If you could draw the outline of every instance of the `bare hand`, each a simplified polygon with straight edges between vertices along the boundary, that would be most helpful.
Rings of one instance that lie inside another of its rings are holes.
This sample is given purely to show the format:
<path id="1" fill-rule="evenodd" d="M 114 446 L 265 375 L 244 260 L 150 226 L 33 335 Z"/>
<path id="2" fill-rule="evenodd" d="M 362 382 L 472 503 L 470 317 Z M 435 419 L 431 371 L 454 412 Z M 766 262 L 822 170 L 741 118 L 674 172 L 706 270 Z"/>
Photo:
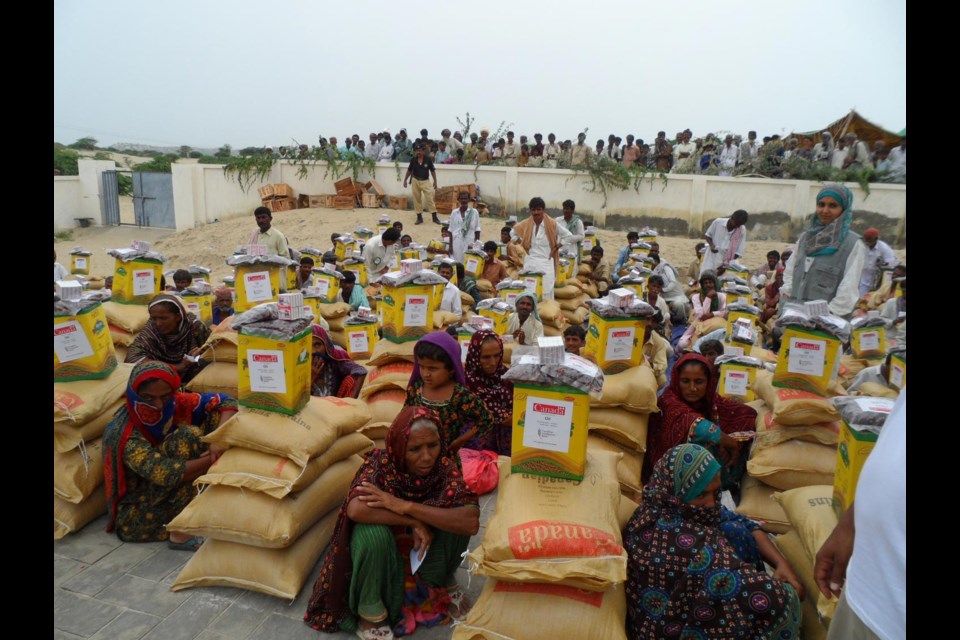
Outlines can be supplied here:
<path id="1" fill-rule="evenodd" d="M 853 551 L 854 535 L 853 513 L 847 511 L 842 517 L 837 526 L 816 554 L 814 570 L 814 578 L 821 593 L 826 597 L 834 596 L 839 597 L 845 579 L 846 569 Z"/>
<path id="2" fill-rule="evenodd" d="M 418 560 L 422 561 L 433 539 L 433 534 L 431 530 L 427 525 L 418 522 L 417 524 L 412 526 L 414 541 L 414 549 L 419 550 Z"/>
<path id="3" fill-rule="evenodd" d="M 214 444 L 210 444 L 208 449 L 211 461 L 211 465 L 215 464 L 222 455 L 226 449 Z"/>
<path id="4" fill-rule="evenodd" d="M 522 330 L 518 330 L 513 334 L 518 343 L 522 345 L 525 344 L 525 335 L 523 331 Z"/>
<path id="5" fill-rule="evenodd" d="M 787 583 L 793 586 L 801 600 L 805 600 L 805 590 L 801 582 L 796 574 L 787 562 L 783 562 L 774 570 L 773 578 Z"/>
<path id="6" fill-rule="evenodd" d="M 727 467 L 733 467 L 739 459 L 740 451 L 740 443 L 728 435 L 723 433 L 719 442 L 719 453 L 721 458 L 720 462 Z"/>
<path id="7" fill-rule="evenodd" d="M 315 384 L 322 373 L 325 365 L 324 358 L 314 355 L 311 364 L 311 381 Z"/>
<path id="8" fill-rule="evenodd" d="M 369 508 L 381 508 L 386 509 L 398 515 L 405 515 L 409 506 L 408 502 L 390 494 L 367 482 L 363 482 L 357 489 L 359 494 L 358 499 Z"/>

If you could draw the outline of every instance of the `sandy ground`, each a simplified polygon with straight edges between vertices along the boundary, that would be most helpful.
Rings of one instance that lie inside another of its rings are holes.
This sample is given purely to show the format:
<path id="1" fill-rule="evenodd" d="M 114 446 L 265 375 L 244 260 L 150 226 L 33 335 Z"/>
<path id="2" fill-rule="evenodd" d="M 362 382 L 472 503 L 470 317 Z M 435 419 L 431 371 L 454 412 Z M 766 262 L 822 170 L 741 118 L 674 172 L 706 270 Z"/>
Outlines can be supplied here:
<path id="1" fill-rule="evenodd" d="M 69 268 L 69 250 L 78 245 L 92 252 L 92 274 L 111 275 L 114 260 L 104 252 L 109 249 L 129 246 L 133 239 L 150 241 L 169 260 L 165 269 L 186 268 L 193 263 L 212 269 L 212 282 L 218 283 L 233 271 L 225 262 L 237 245 L 246 243 L 255 225 L 252 212 L 250 216 L 210 224 L 178 233 L 163 229 L 138 228 L 133 226 L 79 228 L 74 230 L 74 240 L 55 243 L 58 260 Z M 440 238 L 440 227 L 427 221 L 422 225 L 414 225 L 415 215 L 412 211 L 358 208 L 354 210 L 304 209 L 273 213 L 273 224 L 285 234 L 294 248 L 312 247 L 323 250 L 330 248 L 331 233 L 346 233 L 361 225 L 373 229 L 382 213 L 387 213 L 393 221 L 400 220 L 404 225 L 404 233 L 411 234 L 415 243 L 426 244 L 431 238 Z M 661 256 L 683 272 L 693 259 L 696 240 L 687 237 L 660 237 Z M 785 244 L 766 241 L 751 242 L 748 237 L 745 264 L 752 269 L 764 263 L 766 252 L 772 249 L 783 251 Z M 625 242 L 626 232 L 599 230 L 598 235 L 607 249 L 606 258 L 613 263 Z M 481 240 L 499 240 L 499 231 L 505 222 L 502 218 L 484 217 L 481 221 L 482 229 Z M 905 262 L 906 249 L 894 251 Z"/>

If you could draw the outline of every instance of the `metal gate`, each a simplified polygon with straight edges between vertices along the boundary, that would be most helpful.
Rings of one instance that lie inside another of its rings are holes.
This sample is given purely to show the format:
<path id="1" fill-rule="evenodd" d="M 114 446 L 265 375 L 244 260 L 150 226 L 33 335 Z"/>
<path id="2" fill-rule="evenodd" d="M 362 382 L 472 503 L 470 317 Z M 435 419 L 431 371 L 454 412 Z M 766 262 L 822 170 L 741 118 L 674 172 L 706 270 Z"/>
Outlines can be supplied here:
<path id="1" fill-rule="evenodd" d="M 120 224 L 118 171 L 103 171 L 102 176 L 101 203 L 102 224 L 105 226 Z"/>
<path id="2" fill-rule="evenodd" d="M 133 197 L 135 221 L 138 226 L 175 228 L 175 222 L 173 202 L 172 173 L 134 172 L 132 176 L 133 180 Z"/>

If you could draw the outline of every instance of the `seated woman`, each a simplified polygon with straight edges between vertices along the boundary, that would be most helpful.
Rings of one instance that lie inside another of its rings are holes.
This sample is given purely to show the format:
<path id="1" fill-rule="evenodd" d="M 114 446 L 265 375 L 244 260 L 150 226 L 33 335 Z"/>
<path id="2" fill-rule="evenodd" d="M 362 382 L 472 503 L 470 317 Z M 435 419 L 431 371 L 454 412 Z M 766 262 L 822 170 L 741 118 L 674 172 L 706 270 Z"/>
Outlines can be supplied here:
<path id="1" fill-rule="evenodd" d="M 509 316 L 507 331 L 519 345 L 537 347 L 538 343 L 538 338 L 544 335 L 542 322 L 537 307 L 537 299 L 534 293 L 523 293 L 515 298 L 514 305 L 516 311 Z"/>
<path id="2" fill-rule="evenodd" d="M 468 389 L 460 357 L 461 351 L 459 343 L 447 333 L 441 331 L 429 334 L 418 341 L 414 349 L 414 367 L 407 387 L 405 405 L 427 407 L 437 412 L 440 419 L 440 435 L 446 449 L 453 456 L 461 446 L 479 450 L 481 442 L 488 438 L 493 426 L 492 418 L 481 400 Z"/>
<path id="3" fill-rule="evenodd" d="M 479 530 L 478 498 L 467 487 L 456 463 L 449 456 L 439 432 L 440 419 L 430 408 L 406 406 L 401 411 L 386 434 L 386 449 L 375 449 L 368 453 L 340 510 L 334 532 L 304 618 L 312 628 L 329 633 L 344 630 L 369 640 L 382 640 L 394 638 L 393 625 L 398 636 L 413 633 L 418 623 L 430 626 L 452 619 L 462 619 L 471 605 L 454 577 L 470 538 Z M 409 558 L 411 548 L 419 550 L 420 568 L 412 575 Z"/>
<path id="4" fill-rule="evenodd" d="M 687 349 L 698 335 L 697 332 L 702 322 L 715 317 L 725 318 L 727 314 L 726 305 L 726 295 L 719 291 L 719 283 L 715 272 L 708 270 L 703 273 L 700 278 L 700 292 L 692 294 L 690 298 L 693 308 L 691 315 L 691 322 L 677 345 L 680 350 Z"/>
<path id="5" fill-rule="evenodd" d="M 139 332 L 127 351 L 125 359 L 126 363 L 137 363 L 143 360 L 156 360 L 168 364 L 177 374 L 184 384 L 190 381 L 200 370 L 204 363 L 194 362 L 184 357 L 196 355 L 211 333 L 211 329 L 191 313 L 187 312 L 180 297 L 169 294 L 161 294 L 154 297 L 148 305 L 149 319 L 143 329 Z"/>
<path id="6" fill-rule="evenodd" d="M 643 500 L 624 530 L 624 546 L 628 554 L 627 595 L 627 636 L 634 639 L 685 638 L 799 638 L 801 584 L 790 567 L 763 533 L 762 538 L 777 557 L 771 556 L 776 571 L 773 577 L 740 558 L 720 530 L 721 510 L 719 506 L 720 464 L 707 450 L 695 444 L 684 444 L 668 450 L 655 466 L 652 477 L 643 490 Z"/>
<path id="7" fill-rule="evenodd" d="M 474 333 L 468 348 L 466 359 L 465 374 L 468 389 L 480 399 L 492 417 L 493 427 L 487 437 L 480 440 L 478 448 L 494 451 L 502 455 L 510 456 L 512 443 L 513 399 L 513 384 L 501 377 L 508 369 L 503 363 L 504 350 L 502 340 L 495 332 L 487 330 L 481 330 Z"/>
<path id="8" fill-rule="evenodd" d="M 206 472 L 222 452 L 216 445 L 207 446 L 200 440 L 237 412 L 237 401 L 223 394 L 177 393 L 182 381 L 168 364 L 156 361 L 142 361 L 133 368 L 126 392 L 126 405 L 119 409 L 103 433 L 104 474 L 109 516 L 107 531 L 117 530 L 117 537 L 128 542 L 169 541 L 170 548 L 195 550 L 203 540 L 165 531 L 165 527 L 197 494 L 192 482 Z"/>
<path id="9" fill-rule="evenodd" d="M 654 466 L 672 447 L 688 442 L 699 444 L 709 449 L 713 455 L 723 463 L 723 489 L 738 486 L 745 470 L 747 451 L 742 451 L 744 444 L 728 434 L 755 430 L 756 412 L 753 408 L 716 394 L 715 372 L 709 361 L 699 354 L 689 353 L 683 355 L 674 366 L 669 385 L 658 400 L 659 413 L 651 414 L 648 428 L 647 449 L 643 462 L 642 481 L 647 481 Z"/>
<path id="10" fill-rule="evenodd" d="M 313 350 L 311 374 L 311 395 L 322 397 L 357 398 L 367 373 L 363 366 L 352 361 L 347 351 L 335 345 L 327 331 L 321 326 L 313 325 Z"/>

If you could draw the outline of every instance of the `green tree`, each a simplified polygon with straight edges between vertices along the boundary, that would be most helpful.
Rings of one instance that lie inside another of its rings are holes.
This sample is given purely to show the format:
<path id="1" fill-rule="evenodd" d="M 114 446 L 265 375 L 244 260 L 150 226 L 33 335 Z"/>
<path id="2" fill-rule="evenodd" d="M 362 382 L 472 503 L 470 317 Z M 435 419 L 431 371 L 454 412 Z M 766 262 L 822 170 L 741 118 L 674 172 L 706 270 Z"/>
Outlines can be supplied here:
<path id="1" fill-rule="evenodd" d="M 261 147 L 247 147 L 238 151 L 238 155 L 242 157 L 248 157 L 252 156 L 261 155 L 265 152 L 265 148 Z"/>
<path id="2" fill-rule="evenodd" d="M 183 145 L 181 146 L 180 147 L 180 157 L 184 158 L 189 157 L 190 154 L 193 148 L 187 145 Z"/>
<path id="3" fill-rule="evenodd" d="M 149 162 L 139 164 L 134 166 L 132 170 L 139 172 L 152 172 L 171 173 L 171 164 L 177 161 L 179 157 L 177 154 L 167 154 L 154 159 Z"/>
<path id="4" fill-rule="evenodd" d="M 232 153 L 232 147 L 228 144 L 223 144 L 214 155 L 215 157 L 222 158 L 227 158 L 231 157 Z"/>
<path id="5" fill-rule="evenodd" d="M 199 151 L 190 151 L 188 155 L 189 155 L 190 158 L 200 159 L 199 158 L 203 157 L 203 153 Z"/>
<path id="6" fill-rule="evenodd" d="M 79 154 L 74 150 L 62 147 L 58 149 L 55 144 L 54 151 L 54 169 L 59 170 L 60 174 L 65 176 L 70 175 L 74 176 L 79 174 L 78 167 Z"/>
<path id="7" fill-rule="evenodd" d="M 75 149 L 91 150 L 95 150 L 98 141 L 91 137 L 84 137 L 79 139 L 68 147 Z"/>

